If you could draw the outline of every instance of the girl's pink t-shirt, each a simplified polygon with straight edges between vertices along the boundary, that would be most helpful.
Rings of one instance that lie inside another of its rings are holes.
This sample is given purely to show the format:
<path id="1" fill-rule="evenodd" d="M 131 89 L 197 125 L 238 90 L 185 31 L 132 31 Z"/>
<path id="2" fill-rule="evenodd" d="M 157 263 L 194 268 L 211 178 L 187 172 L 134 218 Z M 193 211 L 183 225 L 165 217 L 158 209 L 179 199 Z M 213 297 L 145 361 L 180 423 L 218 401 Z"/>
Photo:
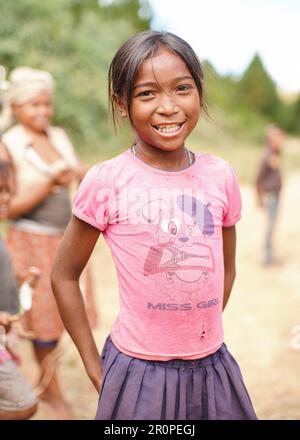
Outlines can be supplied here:
<path id="1" fill-rule="evenodd" d="M 82 182 L 74 200 L 73 215 L 101 231 L 111 251 L 115 264 L 119 283 L 120 311 L 111 331 L 112 340 L 121 352 L 134 357 L 153 360 L 188 359 L 202 358 L 216 351 L 223 344 L 222 308 L 224 279 L 224 272 L 222 238 L 222 228 L 233 226 L 241 217 L 241 197 L 236 175 L 228 163 L 222 159 L 211 155 L 195 153 L 195 162 L 186 169 L 175 172 L 164 171 L 145 164 L 128 149 L 117 157 L 96 165 L 89 170 Z"/>

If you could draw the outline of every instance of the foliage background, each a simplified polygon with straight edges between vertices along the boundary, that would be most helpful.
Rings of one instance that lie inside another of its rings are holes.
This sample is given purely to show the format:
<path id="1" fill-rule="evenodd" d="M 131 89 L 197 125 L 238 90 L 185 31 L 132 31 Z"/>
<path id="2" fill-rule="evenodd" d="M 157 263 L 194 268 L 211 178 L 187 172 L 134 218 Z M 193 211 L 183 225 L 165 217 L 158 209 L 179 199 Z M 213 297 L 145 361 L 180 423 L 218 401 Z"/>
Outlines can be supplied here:
<path id="1" fill-rule="evenodd" d="M 111 157 L 128 147 L 131 137 L 128 126 L 123 127 L 116 136 L 108 113 L 107 94 L 107 71 L 112 56 L 121 43 L 134 33 L 151 28 L 151 13 L 146 1 L 126 0 L 102 1 L 102 5 L 95 0 L 0 0 L 0 64 L 5 66 L 9 72 L 17 66 L 25 65 L 48 70 L 54 75 L 57 85 L 55 97 L 56 110 L 54 123 L 65 127 L 83 159 L 90 163 Z M 263 213 L 256 209 L 253 189 L 243 186 L 243 220 L 238 226 L 238 277 L 229 309 L 225 313 L 225 324 L 228 343 L 239 363 L 260 419 L 299 419 L 300 402 L 299 397 L 299 351 L 291 349 L 292 330 L 299 322 L 299 274 L 299 191 L 300 179 L 299 173 L 287 180 L 283 202 L 282 217 L 277 244 L 284 263 L 283 267 L 261 268 L 258 263 L 264 226 Z M 275 85 L 259 57 L 255 56 L 241 78 L 220 75 L 208 61 L 204 62 L 206 96 L 210 117 L 202 117 L 189 142 L 193 150 L 207 151 L 224 157 L 234 165 L 242 182 L 253 182 L 264 141 L 264 132 L 267 124 L 275 121 L 289 132 L 289 142 L 284 149 L 285 171 L 300 170 L 300 141 L 291 137 L 300 134 L 300 96 L 285 97 L 278 94 Z M 61 377 L 64 391 L 77 419 L 93 419 L 96 409 L 97 395 L 86 375 L 74 346 L 66 337 L 62 346 L 63 353 Z M 96 338 L 100 349 L 118 309 L 117 280 L 109 251 L 102 239 L 95 251 L 95 271 L 100 325 Z M 25 375 L 35 383 L 40 375 L 35 366 L 33 353 L 29 345 L 22 354 Z M 41 401 L 35 418 L 44 420 L 53 416 Z"/>
<path id="2" fill-rule="evenodd" d="M 117 48 L 131 35 L 151 28 L 151 10 L 147 0 L 108 0 L 100 2 L 96 0 L 54 0 L 42 2 L 38 0 L 25 0 L 13 1 L 5 0 L 1 2 L 0 25 L 0 64 L 4 65 L 9 73 L 16 66 L 26 65 L 47 70 L 52 73 L 56 81 L 55 105 L 56 109 L 54 123 L 63 126 L 68 132 L 84 160 L 91 162 L 113 156 L 128 146 L 131 141 L 130 128 L 125 125 L 115 134 L 108 109 L 107 82 L 107 75 L 109 64 Z M 256 55 L 241 78 L 219 75 L 209 61 L 203 61 L 206 95 L 210 118 L 203 116 L 191 139 L 191 143 L 194 149 L 202 149 L 225 156 L 239 169 L 242 180 L 252 180 L 264 139 L 265 126 L 271 122 L 276 122 L 291 134 L 300 134 L 300 96 L 289 98 L 279 96 L 274 82 L 265 69 L 262 60 Z M 287 159 L 291 167 L 298 167 L 300 163 L 298 151 Z"/>

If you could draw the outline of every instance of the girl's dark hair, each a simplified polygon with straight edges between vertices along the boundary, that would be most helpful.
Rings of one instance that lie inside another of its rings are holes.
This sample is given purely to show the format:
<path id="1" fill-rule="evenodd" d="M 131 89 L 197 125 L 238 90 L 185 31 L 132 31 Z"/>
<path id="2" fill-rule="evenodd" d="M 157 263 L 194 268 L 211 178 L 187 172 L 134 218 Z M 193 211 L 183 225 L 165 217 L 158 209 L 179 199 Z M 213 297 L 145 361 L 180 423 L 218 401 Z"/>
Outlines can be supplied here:
<path id="1" fill-rule="evenodd" d="M 147 31 L 135 35 L 125 42 L 117 51 L 110 65 L 108 81 L 109 85 L 109 97 L 114 124 L 116 123 L 116 100 L 118 97 L 124 99 L 126 103 L 128 112 L 130 119 L 130 113 L 131 101 L 135 78 L 140 67 L 145 60 L 151 58 L 160 47 L 163 46 L 175 53 L 184 61 L 194 80 L 199 93 L 201 105 L 206 113 L 206 107 L 203 100 L 204 96 L 203 89 L 203 74 L 200 62 L 196 54 L 189 44 L 179 37 L 171 33 L 167 32 Z"/>

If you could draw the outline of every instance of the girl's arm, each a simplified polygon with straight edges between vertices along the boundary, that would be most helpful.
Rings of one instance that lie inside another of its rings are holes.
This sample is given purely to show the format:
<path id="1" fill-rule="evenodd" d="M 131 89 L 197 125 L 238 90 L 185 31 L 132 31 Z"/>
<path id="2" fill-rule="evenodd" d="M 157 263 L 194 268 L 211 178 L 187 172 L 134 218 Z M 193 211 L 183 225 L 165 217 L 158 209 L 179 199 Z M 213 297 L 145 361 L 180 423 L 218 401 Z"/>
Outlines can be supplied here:
<path id="1" fill-rule="evenodd" d="M 65 327 L 75 344 L 79 352 L 88 375 L 99 393 L 101 383 L 102 373 L 99 361 L 99 355 L 88 320 L 82 295 L 79 284 L 79 278 L 90 257 L 100 233 L 99 230 L 73 216 L 67 228 L 57 254 L 51 274 L 51 283 L 61 317 Z"/>
<path id="2" fill-rule="evenodd" d="M 236 230 L 235 225 L 228 227 L 223 227 L 222 231 L 223 239 L 223 245 L 224 267 L 224 287 L 223 306 L 223 310 L 224 310 L 229 299 L 230 295 L 232 289 L 236 274 L 235 258 L 236 250 Z"/>

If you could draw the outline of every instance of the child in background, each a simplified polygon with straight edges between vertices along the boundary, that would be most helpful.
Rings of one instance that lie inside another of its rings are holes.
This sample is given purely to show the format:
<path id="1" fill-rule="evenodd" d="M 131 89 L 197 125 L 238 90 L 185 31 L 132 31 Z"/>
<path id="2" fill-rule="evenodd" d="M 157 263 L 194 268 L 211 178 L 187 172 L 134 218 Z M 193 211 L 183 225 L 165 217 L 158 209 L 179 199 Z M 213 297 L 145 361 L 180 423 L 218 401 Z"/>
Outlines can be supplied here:
<path id="1" fill-rule="evenodd" d="M 273 240 L 274 230 L 278 214 L 278 210 L 280 205 L 280 195 L 282 187 L 281 162 L 281 151 L 284 138 L 284 133 L 277 125 L 271 125 L 267 127 L 266 138 L 266 145 L 257 175 L 256 180 L 256 189 L 258 204 L 260 207 L 264 207 L 266 212 L 267 222 L 264 245 L 264 249 L 263 264 L 267 266 L 275 263 L 278 261 L 274 257 Z"/>
<path id="2" fill-rule="evenodd" d="M 0 237 L 0 420 L 20 420 L 29 418 L 36 412 L 37 406 L 37 400 L 30 386 L 21 372 L 15 360 L 14 355 L 6 348 L 6 335 L 9 331 L 11 326 L 17 319 L 14 315 L 18 313 L 20 309 L 18 295 L 19 295 L 16 278 L 15 278 L 9 254 L 4 241 Z M 10 185 L 9 165 L 7 161 L 0 160 L 0 221 L 6 218 L 9 210 L 9 206 L 11 190 Z"/>
<path id="3" fill-rule="evenodd" d="M 203 98 L 203 77 L 200 62 L 191 47 L 184 41 L 171 33 L 145 32 L 131 37 L 117 52 L 110 67 L 109 81 L 113 115 L 129 119 L 135 137 L 133 146 L 115 158 L 96 165 L 86 175 L 75 198 L 72 218 L 59 249 L 52 273 L 52 286 L 63 321 L 77 347 L 89 376 L 100 394 L 96 419 L 150 420 L 257 419 L 238 366 L 224 344 L 222 313 L 230 294 L 235 276 L 236 222 L 240 219 L 241 201 L 237 179 L 230 165 L 221 158 L 190 151 L 184 143 L 197 123 L 201 112 L 205 109 Z M 101 232 L 112 252 L 119 280 L 120 312 L 103 349 L 101 360 L 86 317 L 79 285 L 79 277 L 89 258 Z"/>

